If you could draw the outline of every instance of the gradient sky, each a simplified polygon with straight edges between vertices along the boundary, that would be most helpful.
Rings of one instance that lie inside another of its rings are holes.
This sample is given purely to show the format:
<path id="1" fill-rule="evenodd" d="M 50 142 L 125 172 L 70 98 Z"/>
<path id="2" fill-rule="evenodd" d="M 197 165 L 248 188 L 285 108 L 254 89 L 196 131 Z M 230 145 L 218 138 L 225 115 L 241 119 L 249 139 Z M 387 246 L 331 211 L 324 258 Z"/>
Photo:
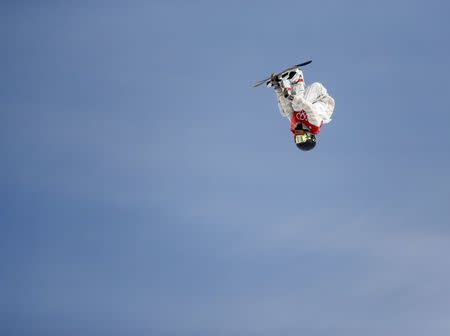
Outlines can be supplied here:
<path id="1" fill-rule="evenodd" d="M 0 334 L 10 336 L 28 335 L 233 336 L 305 335 L 388 336 L 450 336 L 450 148 L 448 99 L 450 86 L 449 3 L 441 1 L 189 1 L 22 1 L 0 2 L 0 126 L 1 182 L 0 241 Z M 337 102 L 332 122 L 323 127 L 316 150 L 302 154 L 293 143 L 288 121 L 280 117 L 273 92 L 265 88 L 251 89 L 251 84 L 272 72 L 312 58 L 313 63 L 304 69 L 306 82 L 322 81 Z"/>

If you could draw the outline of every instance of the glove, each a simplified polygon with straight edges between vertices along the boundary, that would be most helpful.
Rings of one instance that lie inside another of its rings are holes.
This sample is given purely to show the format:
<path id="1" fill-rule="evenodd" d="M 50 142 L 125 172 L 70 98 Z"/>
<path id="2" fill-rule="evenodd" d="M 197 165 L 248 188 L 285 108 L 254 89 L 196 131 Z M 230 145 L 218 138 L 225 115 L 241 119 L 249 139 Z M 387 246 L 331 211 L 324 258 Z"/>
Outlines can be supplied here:
<path id="1" fill-rule="evenodd" d="M 280 80 L 278 76 L 276 75 L 278 74 L 272 73 L 270 80 L 270 86 L 274 87 L 275 89 L 280 87 Z"/>

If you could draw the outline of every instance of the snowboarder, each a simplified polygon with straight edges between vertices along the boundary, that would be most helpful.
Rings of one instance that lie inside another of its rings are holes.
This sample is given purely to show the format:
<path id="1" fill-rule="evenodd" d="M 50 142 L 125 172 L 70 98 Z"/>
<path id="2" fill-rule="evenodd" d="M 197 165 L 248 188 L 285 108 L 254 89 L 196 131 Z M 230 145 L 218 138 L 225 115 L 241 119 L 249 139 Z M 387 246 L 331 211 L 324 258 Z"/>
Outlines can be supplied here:
<path id="1" fill-rule="evenodd" d="M 298 67 L 284 71 L 281 75 L 273 74 L 267 84 L 268 87 L 273 87 L 277 96 L 279 109 L 282 116 L 287 117 L 290 121 L 290 129 L 293 134 L 296 145 L 300 150 L 308 151 L 314 148 L 316 144 L 316 136 L 320 131 L 322 125 L 331 121 L 331 116 L 335 106 L 335 101 L 327 92 L 326 88 L 320 83 L 316 82 L 306 87 L 302 70 Z"/>

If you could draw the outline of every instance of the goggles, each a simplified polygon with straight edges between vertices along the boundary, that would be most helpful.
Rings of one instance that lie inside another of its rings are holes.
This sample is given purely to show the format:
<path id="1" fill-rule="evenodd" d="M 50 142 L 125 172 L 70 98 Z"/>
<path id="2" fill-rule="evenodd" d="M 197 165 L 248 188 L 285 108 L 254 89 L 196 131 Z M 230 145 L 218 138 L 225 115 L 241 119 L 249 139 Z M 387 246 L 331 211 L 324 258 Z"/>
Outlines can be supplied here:
<path id="1" fill-rule="evenodd" d="M 309 140 L 315 141 L 314 137 L 311 133 L 305 132 L 304 134 L 300 134 L 294 135 L 294 139 L 296 144 L 301 144 L 306 142 Z"/>

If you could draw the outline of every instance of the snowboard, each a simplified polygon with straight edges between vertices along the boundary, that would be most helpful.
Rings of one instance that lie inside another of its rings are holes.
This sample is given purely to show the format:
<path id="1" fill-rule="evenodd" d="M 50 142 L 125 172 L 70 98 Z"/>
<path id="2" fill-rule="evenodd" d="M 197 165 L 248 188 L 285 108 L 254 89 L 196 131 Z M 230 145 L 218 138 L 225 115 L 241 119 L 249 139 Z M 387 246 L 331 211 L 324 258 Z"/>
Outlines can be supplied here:
<path id="1" fill-rule="evenodd" d="M 304 62 L 287 68 L 280 72 L 276 74 L 278 77 L 282 74 L 290 70 L 292 70 L 296 68 L 299 68 L 306 65 L 310 64 L 313 61 L 311 60 Z M 263 80 L 256 82 L 253 86 L 253 87 L 257 87 L 265 83 L 266 83 L 267 85 L 271 78 L 271 76 L 269 76 L 269 77 Z"/>

